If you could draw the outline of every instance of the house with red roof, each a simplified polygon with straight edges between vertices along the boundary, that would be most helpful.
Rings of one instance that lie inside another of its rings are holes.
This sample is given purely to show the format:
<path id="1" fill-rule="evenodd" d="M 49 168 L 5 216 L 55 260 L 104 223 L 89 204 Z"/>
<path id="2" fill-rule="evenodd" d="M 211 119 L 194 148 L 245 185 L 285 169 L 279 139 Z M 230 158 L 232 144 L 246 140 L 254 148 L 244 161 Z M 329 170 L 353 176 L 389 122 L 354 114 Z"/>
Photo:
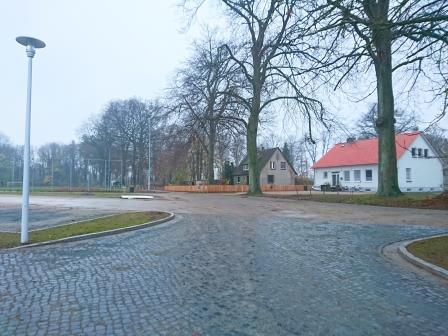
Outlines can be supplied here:
<path id="1" fill-rule="evenodd" d="M 313 165 L 316 186 L 329 185 L 333 187 L 352 188 L 368 191 L 376 191 L 378 186 L 378 138 L 361 140 L 349 140 L 345 143 L 338 143 Z M 399 186 L 402 192 L 437 191 L 443 191 L 443 165 L 442 161 L 422 132 L 399 133 L 395 137 Z"/>

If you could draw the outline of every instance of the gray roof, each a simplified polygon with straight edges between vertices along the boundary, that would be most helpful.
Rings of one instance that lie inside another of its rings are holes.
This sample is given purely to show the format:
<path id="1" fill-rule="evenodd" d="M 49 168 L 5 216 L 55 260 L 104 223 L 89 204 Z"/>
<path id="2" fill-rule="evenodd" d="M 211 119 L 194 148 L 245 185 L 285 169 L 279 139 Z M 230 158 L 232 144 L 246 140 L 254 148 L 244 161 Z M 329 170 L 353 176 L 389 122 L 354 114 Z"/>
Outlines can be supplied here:
<path id="1" fill-rule="evenodd" d="M 262 150 L 258 150 L 258 166 L 260 170 L 265 166 L 277 150 L 278 150 L 283 154 L 279 148 L 275 146 L 275 148 L 264 149 Z M 243 171 L 243 165 L 249 164 L 248 163 L 248 159 L 247 154 L 238 166 L 234 168 L 233 175 L 236 176 L 246 176 L 250 173 L 249 172 L 248 170 Z M 288 163 L 296 174 L 295 170 L 289 162 Z M 286 157 L 285 160 L 287 161 Z"/>

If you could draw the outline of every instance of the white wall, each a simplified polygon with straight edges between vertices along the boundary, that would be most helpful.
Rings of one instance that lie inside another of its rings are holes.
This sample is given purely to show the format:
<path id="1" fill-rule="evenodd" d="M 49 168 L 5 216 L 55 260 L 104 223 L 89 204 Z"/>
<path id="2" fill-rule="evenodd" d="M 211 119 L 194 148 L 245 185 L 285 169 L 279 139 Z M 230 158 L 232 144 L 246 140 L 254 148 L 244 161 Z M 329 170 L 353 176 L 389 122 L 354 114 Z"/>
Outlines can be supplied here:
<path id="1" fill-rule="evenodd" d="M 397 163 L 399 184 L 401 191 L 405 192 L 408 191 L 439 191 L 443 190 L 443 173 L 442 164 L 438 158 L 434 158 L 436 155 L 422 136 L 418 136 L 411 145 L 408 152 L 407 150 Z M 422 157 L 412 157 L 411 148 L 413 147 L 424 149 L 428 149 L 428 158 Z M 411 168 L 411 180 L 407 182 L 406 175 L 406 168 Z"/>
<path id="2" fill-rule="evenodd" d="M 352 187 L 359 187 L 365 190 L 376 191 L 378 184 L 378 170 L 377 165 L 358 165 L 354 166 L 350 166 L 327 168 L 323 168 L 315 169 L 315 180 L 314 184 L 319 186 L 327 183 L 332 184 L 332 172 L 339 172 L 340 176 L 340 180 L 339 181 L 341 186 Z M 372 170 L 372 181 L 366 181 L 366 170 Z M 355 170 L 360 170 L 360 181 L 355 181 Z M 350 171 L 350 181 L 346 181 L 344 175 L 344 171 Z M 324 172 L 327 172 L 327 178 L 324 178 Z"/>
<path id="3" fill-rule="evenodd" d="M 443 191 L 443 173 L 442 164 L 439 159 L 430 157 L 436 156 L 424 138 L 419 135 L 411 145 L 408 152 L 407 150 L 397 162 L 399 186 L 402 192 L 435 191 Z M 376 191 L 378 186 L 378 165 L 358 165 L 356 166 L 351 166 L 315 169 L 315 181 L 314 185 L 318 186 L 328 183 L 332 184 L 332 172 L 340 172 L 340 177 L 344 178 L 344 171 L 350 171 L 350 181 L 340 180 L 340 185 L 350 187 L 360 187 L 364 190 Z M 412 157 L 411 147 L 420 148 L 424 154 L 424 149 L 428 149 L 428 158 L 420 157 Z M 372 169 L 373 173 L 373 178 L 372 182 L 365 181 L 365 169 Z M 361 170 L 361 182 L 354 181 L 354 170 Z M 406 180 L 406 168 L 411 168 L 411 181 Z M 324 179 L 324 172 L 328 172 L 328 177 Z"/>

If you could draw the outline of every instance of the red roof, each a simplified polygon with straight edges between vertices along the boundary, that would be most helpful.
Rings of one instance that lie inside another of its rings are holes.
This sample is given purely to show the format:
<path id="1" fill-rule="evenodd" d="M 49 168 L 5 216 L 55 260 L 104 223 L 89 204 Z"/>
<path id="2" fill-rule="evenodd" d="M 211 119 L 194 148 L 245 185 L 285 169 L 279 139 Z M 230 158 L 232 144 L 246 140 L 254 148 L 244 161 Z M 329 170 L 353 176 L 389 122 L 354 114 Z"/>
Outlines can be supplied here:
<path id="1" fill-rule="evenodd" d="M 319 168 L 336 167 L 342 166 L 361 165 L 378 164 L 378 138 L 371 138 L 373 139 L 358 140 L 351 143 L 341 143 L 337 144 L 330 150 L 319 160 L 313 165 L 313 169 Z M 397 160 L 401 157 L 414 141 L 422 132 L 412 132 L 410 133 L 405 133 L 397 134 L 395 139 L 396 143 Z"/>

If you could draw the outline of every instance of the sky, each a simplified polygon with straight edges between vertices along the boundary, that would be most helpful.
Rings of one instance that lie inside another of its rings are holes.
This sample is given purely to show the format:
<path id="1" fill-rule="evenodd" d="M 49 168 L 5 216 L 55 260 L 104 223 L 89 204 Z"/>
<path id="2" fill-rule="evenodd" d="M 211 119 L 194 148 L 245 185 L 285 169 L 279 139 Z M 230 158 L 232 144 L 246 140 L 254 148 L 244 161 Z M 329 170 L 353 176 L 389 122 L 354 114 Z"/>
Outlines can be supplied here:
<path id="1" fill-rule="evenodd" d="M 185 33 L 185 14 L 176 5 L 179 0 L 38 0 L 0 1 L 0 133 L 6 135 L 13 144 L 23 144 L 26 96 L 27 59 L 25 49 L 14 40 L 16 36 L 24 35 L 36 37 L 46 42 L 47 48 L 37 50 L 33 63 L 33 85 L 31 142 L 34 147 L 51 142 L 68 143 L 78 138 L 80 128 L 91 117 L 99 114 L 110 100 L 137 97 L 152 99 L 159 97 L 170 83 L 175 71 L 189 55 L 191 43 L 199 36 L 204 24 L 216 21 L 217 11 L 212 11 L 210 6 L 201 10 L 199 17 L 189 30 Z M 372 99 L 358 103 L 342 95 L 335 94 L 331 108 L 347 124 L 353 123 L 359 113 L 366 110 Z M 425 120 L 431 120 L 432 106 L 417 104 L 417 108 Z M 269 132 L 284 133 L 284 128 L 280 120 Z M 448 122 L 446 117 L 440 125 L 448 128 Z M 287 131 L 291 133 L 297 132 L 294 128 Z"/>
<path id="2" fill-rule="evenodd" d="M 186 33 L 182 33 L 185 23 L 182 11 L 176 6 L 177 0 L 125 0 L 15 0 L 0 2 L 0 100 L 2 104 L 0 111 L 0 132 L 6 135 L 14 143 L 23 144 L 26 100 L 27 60 L 25 49 L 14 40 L 16 36 L 24 35 L 39 38 L 47 44 L 46 48 L 37 50 L 33 63 L 32 119 L 31 144 L 38 145 L 54 141 L 67 143 L 76 138 L 81 125 L 93 115 L 99 113 L 111 99 L 123 99 L 135 96 L 149 99 L 158 97 L 169 84 L 175 70 L 187 56 L 192 40 L 198 35 L 199 27 L 193 27 Z"/>

